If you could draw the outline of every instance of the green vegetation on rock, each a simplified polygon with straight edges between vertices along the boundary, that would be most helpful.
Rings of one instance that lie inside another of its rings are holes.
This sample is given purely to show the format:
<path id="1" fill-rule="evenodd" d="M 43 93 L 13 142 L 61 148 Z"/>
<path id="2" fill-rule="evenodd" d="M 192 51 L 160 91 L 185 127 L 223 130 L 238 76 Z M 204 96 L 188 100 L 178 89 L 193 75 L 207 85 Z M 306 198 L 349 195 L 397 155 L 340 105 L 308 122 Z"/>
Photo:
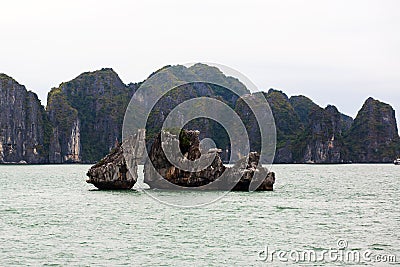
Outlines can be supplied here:
<path id="1" fill-rule="evenodd" d="M 261 143 L 259 127 L 254 115 L 242 98 L 254 98 L 255 94 L 263 94 L 270 106 L 275 119 L 277 142 L 275 162 L 282 163 L 294 163 L 391 162 L 400 155 L 400 142 L 394 110 L 391 106 L 371 98 L 367 100 L 359 112 L 355 120 L 341 113 L 332 104 L 323 109 L 306 96 L 288 96 L 281 91 L 271 89 L 267 92 L 251 93 L 238 79 L 225 75 L 220 69 L 202 64 L 196 64 L 189 67 L 181 66 L 166 66 L 149 75 L 153 79 L 138 83 L 124 84 L 113 69 L 107 68 L 96 71 L 83 73 L 71 81 L 62 83 L 49 91 L 46 111 L 41 105 L 36 95 L 5 74 L 0 74 L 0 93 L 1 99 L 0 112 L 0 162 L 18 161 L 23 160 L 33 163 L 96 162 L 112 150 L 117 142 L 121 141 L 122 125 L 126 109 L 132 96 L 140 86 L 144 106 L 147 105 L 146 97 L 156 92 L 163 95 L 159 102 L 153 107 L 146 125 L 147 133 L 146 137 L 148 142 L 157 136 L 165 119 L 173 108 L 187 100 L 199 97 L 210 97 L 221 101 L 233 108 L 243 122 L 247 130 L 252 151 L 260 151 Z M 200 129 L 200 139 L 207 137 L 214 140 L 218 148 L 230 150 L 231 143 L 225 129 L 217 122 L 204 118 L 197 118 L 186 124 L 184 129 Z M 190 112 L 205 112 L 209 107 L 197 104 Z M 164 95 L 166 88 L 174 89 Z M 228 153 L 221 157 L 226 160 Z"/>
<path id="2" fill-rule="evenodd" d="M 60 136 L 66 136 L 61 138 L 60 137 L 61 149 L 67 149 L 68 137 L 71 133 L 75 121 L 79 118 L 80 126 L 81 156 L 83 162 L 94 162 L 101 158 L 106 154 L 114 147 L 116 140 L 121 141 L 121 133 L 123 118 L 127 106 L 133 93 L 132 88 L 124 84 L 112 69 L 102 69 L 98 71 L 83 73 L 76 78 L 69 82 L 62 83 L 59 87 L 54 89 L 49 93 L 47 110 L 54 125 L 59 126 Z"/>
<path id="3" fill-rule="evenodd" d="M 368 98 L 359 112 L 356 117 L 345 140 L 348 149 L 349 159 L 354 162 L 392 162 L 394 158 L 400 154 L 400 140 L 398 132 L 394 109 L 389 105 L 381 102 L 372 98 Z"/>

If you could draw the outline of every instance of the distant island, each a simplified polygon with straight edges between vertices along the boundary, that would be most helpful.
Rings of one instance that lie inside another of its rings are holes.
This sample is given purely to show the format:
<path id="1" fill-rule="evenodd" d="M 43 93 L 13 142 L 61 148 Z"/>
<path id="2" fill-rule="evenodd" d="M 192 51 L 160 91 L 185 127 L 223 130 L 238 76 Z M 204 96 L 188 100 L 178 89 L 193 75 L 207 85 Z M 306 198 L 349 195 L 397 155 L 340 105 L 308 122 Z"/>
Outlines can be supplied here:
<path id="1" fill-rule="evenodd" d="M 114 70 L 109 67 L 96 71 L 83 73 L 71 81 L 62 83 L 48 93 L 47 106 L 43 108 L 36 94 L 30 91 L 6 74 L 0 74 L 0 163 L 23 162 L 30 164 L 91 163 L 97 162 L 111 151 L 121 140 L 122 125 L 125 111 L 132 96 L 142 83 L 124 84 Z M 400 154 L 400 140 L 394 111 L 391 106 L 369 97 L 354 119 L 341 113 L 332 105 L 322 108 L 305 96 L 295 96 L 289 97 L 281 91 L 271 89 L 263 93 L 269 103 L 275 118 L 277 133 L 277 145 L 275 163 L 392 163 Z M 198 83 L 186 86 L 170 95 L 169 101 L 158 104 L 148 122 L 148 138 L 154 138 L 160 127 L 165 116 L 178 103 L 191 98 L 203 96 L 216 98 L 224 102 L 234 109 L 244 122 L 249 135 L 252 152 L 258 149 L 256 122 L 241 99 L 221 86 Z M 219 80 L 221 85 L 234 88 L 246 94 L 252 94 L 239 80 L 224 75 L 218 68 L 200 64 L 196 64 L 188 68 L 181 66 L 171 66 L 186 75 L 176 76 L 172 75 L 166 78 L 184 80 L 184 76 L 201 78 L 210 74 Z M 201 135 L 215 139 L 217 146 L 228 152 L 220 157 L 226 158 L 229 154 L 229 141 L 218 124 L 205 121 L 197 121 L 194 126 L 201 127 Z"/>

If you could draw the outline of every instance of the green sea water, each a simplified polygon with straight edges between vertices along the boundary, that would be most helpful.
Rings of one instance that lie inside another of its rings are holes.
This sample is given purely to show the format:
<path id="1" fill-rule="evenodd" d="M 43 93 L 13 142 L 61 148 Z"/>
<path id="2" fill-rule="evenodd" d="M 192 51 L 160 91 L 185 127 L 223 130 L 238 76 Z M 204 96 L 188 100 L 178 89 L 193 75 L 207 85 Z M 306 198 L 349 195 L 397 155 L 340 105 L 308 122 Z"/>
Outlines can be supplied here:
<path id="1" fill-rule="evenodd" d="M 386 266 L 400 264 L 400 166 L 388 165 L 354 165 L 273 165 L 277 179 L 274 192 L 232 192 L 213 204 L 200 208 L 178 208 L 165 205 L 155 200 L 142 191 L 98 191 L 91 185 L 85 182 L 88 165 L 0 166 L 0 266 L 66 266 L 257 266 L 281 266 L 302 264 L 307 266 L 374 265 Z M 338 239 L 346 243 L 346 251 L 371 252 L 371 261 L 367 262 L 336 259 L 296 262 L 295 257 L 264 257 L 273 250 L 291 252 L 313 251 L 318 252 L 338 248 Z M 193 192 L 163 192 L 155 190 L 154 194 L 198 194 Z M 396 256 L 397 263 L 389 262 L 392 258 L 381 261 L 386 256 Z M 216 194 L 211 191 L 201 194 Z"/>

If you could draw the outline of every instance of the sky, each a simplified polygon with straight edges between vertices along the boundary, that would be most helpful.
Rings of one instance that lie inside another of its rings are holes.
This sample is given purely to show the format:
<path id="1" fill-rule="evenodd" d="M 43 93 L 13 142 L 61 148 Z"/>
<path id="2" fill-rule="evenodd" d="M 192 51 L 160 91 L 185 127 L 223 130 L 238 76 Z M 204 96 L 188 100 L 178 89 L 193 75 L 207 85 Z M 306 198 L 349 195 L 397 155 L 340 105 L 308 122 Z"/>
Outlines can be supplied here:
<path id="1" fill-rule="evenodd" d="M 366 99 L 371 96 L 392 105 L 400 118 L 400 1 L 394 0 L 273 0 L 247 1 L 209 0 L 196 1 L 186 0 L 143 0 L 139 1 L 65 0 L 8 1 L 2 0 L 0 20 L 0 73 L 6 73 L 37 94 L 45 105 L 48 90 L 62 82 L 69 81 L 83 72 L 112 67 L 125 83 L 142 81 L 154 71 L 168 64 L 182 64 L 190 62 L 213 62 L 226 65 L 244 74 L 261 90 L 272 88 L 283 90 L 288 95 L 306 95 L 323 107 L 329 104 L 336 105 L 340 111 L 354 117 Z"/>

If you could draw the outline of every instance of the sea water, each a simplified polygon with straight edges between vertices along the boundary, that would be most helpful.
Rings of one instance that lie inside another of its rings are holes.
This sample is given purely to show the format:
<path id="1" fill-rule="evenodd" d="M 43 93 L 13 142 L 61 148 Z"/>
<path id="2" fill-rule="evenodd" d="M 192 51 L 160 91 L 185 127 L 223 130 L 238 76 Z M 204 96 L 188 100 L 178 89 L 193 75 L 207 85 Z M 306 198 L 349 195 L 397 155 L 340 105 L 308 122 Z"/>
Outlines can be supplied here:
<path id="1" fill-rule="evenodd" d="M 231 192 L 213 204 L 198 208 L 178 208 L 162 204 L 142 191 L 99 191 L 85 181 L 89 165 L 27 165 L 16 166 L 0 165 L 0 266 L 48 265 L 111 266 L 266 266 L 300 264 L 310 266 L 355 265 L 386 265 L 400 263 L 400 166 L 388 165 L 353 165 L 275 165 L 271 168 L 276 174 L 275 190 L 271 192 Z M 192 194 L 196 192 L 166 192 L 154 190 L 153 194 Z M 212 197 L 215 192 L 204 192 Z"/>

